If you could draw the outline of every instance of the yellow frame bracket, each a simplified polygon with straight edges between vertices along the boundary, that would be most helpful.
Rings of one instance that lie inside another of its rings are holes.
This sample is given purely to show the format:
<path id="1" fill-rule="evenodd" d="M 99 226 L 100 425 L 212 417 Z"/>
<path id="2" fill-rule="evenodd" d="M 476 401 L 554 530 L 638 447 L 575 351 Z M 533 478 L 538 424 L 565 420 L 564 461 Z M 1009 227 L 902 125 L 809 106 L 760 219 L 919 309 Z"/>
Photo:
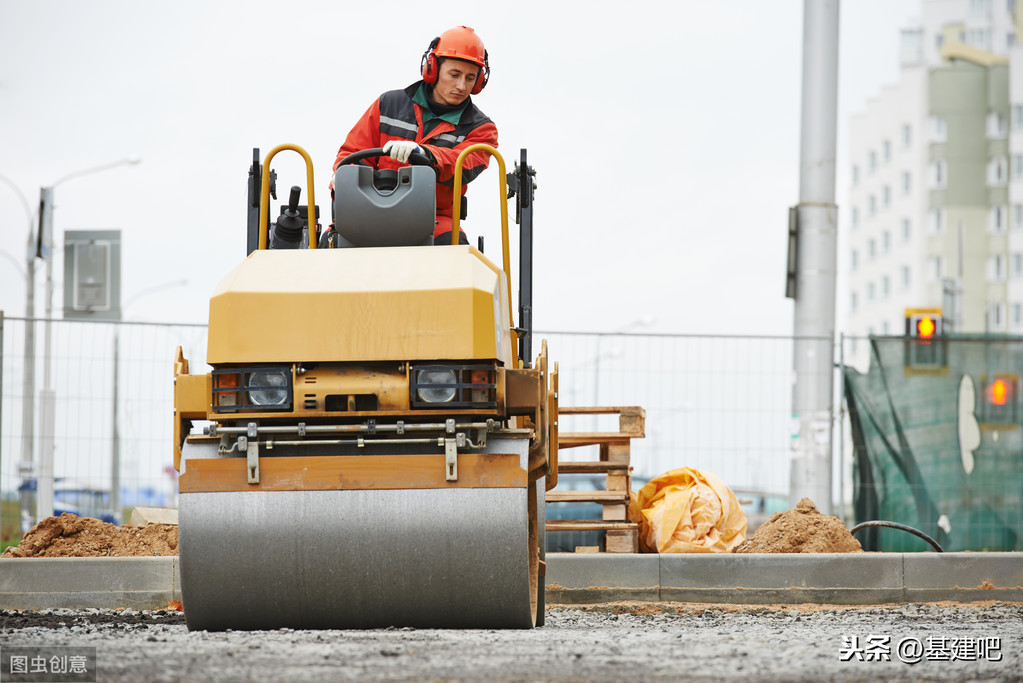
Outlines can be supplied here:
<path id="1" fill-rule="evenodd" d="M 314 178 L 312 161 L 310 156 L 302 147 L 288 143 L 275 146 L 266 156 L 263 162 L 260 207 L 260 220 L 258 249 L 268 249 L 269 189 L 271 168 L 270 163 L 277 153 L 286 150 L 296 151 L 305 159 L 307 174 L 307 214 L 310 227 L 309 249 L 316 249 L 316 243 L 314 227 L 316 223 L 314 191 Z"/>
<path id="2" fill-rule="evenodd" d="M 468 155 L 476 151 L 485 151 L 497 160 L 499 173 L 499 202 L 501 213 L 502 241 L 502 260 L 503 270 L 507 279 L 506 284 L 510 291 L 511 278 L 510 261 L 509 230 L 508 220 L 506 166 L 502 155 L 492 146 L 482 143 L 478 143 L 468 147 L 461 152 L 456 161 L 453 180 L 453 196 L 451 245 L 457 245 L 460 232 L 461 195 L 461 184 L 463 162 Z M 514 320 L 509 308 L 509 326 L 512 331 L 513 345 L 517 350 L 517 335 L 514 331 Z M 513 353 L 519 364 L 520 360 L 516 349 Z"/>

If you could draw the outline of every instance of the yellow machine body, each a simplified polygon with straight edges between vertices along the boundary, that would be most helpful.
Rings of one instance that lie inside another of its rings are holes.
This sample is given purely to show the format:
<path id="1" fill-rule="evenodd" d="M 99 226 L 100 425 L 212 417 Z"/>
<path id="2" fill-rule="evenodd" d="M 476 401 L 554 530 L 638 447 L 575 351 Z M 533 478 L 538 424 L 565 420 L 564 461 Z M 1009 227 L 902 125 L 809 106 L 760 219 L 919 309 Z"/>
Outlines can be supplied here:
<path id="1" fill-rule="evenodd" d="M 506 276 L 482 254 L 471 246 L 255 251 L 220 283 L 210 302 L 208 361 L 211 365 L 223 363 L 434 360 L 442 358 L 465 359 L 499 359 L 507 368 L 512 366 L 511 338 L 507 323 L 510 313 Z"/>

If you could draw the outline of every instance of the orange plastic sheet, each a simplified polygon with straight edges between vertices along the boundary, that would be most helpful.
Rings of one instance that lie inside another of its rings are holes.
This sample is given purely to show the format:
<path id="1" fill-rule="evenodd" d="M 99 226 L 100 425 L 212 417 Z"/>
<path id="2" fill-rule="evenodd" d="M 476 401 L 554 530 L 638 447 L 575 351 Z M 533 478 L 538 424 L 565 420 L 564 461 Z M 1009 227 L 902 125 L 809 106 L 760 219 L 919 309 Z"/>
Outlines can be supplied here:
<path id="1" fill-rule="evenodd" d="M 630 519 L 640 525 L 640 543 L 642 551 L 662 553 L 696 553 L 727 552 L 744 541 L 747 528 L 746 516 L 730 488 L 715 474 L 690 468 L 680 468 L 671 470 L 652 479 L 637 492 L 631 492 L 629 512 Z"/>

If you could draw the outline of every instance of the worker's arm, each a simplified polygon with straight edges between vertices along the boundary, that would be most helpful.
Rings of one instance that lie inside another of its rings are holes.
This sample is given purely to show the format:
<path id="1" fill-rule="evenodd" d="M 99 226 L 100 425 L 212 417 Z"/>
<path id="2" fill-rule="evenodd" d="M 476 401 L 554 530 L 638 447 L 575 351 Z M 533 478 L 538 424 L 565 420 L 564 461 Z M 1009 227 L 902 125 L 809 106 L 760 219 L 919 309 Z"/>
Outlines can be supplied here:
<path id="1" fill-rule="evenodd" d="M 451 148 L 420 143 L 430 154 L 434 159 L 438 176 L 438 183 L 449 187 L 453 186 L 454 167 L 458 157 L 463 150 L 475 144 L 483 143 L 498 148 L 498 133 L 495 125 L 489 121 L 470 132 L 462 142 Z M 463 163 L 462 186 L 470 182 L 487 168 L 490 160 L 490 155 L 483 151 L 477 151 L 469 154 Z"/>

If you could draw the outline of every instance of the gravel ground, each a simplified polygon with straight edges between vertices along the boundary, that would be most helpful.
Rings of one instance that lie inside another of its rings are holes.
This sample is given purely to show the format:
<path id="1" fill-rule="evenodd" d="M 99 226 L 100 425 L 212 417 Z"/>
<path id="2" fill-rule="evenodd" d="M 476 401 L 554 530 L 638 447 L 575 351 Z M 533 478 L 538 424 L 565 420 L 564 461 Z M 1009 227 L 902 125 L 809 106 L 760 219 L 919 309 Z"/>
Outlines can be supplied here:
<path id="1" fill-rule="evenodd" d="M 358 631 L 187 632 L 181 613 L 96 610 L 49 610 L 41 612 L 0 612 L 0 648 L 69 646 L 97 648 L 98 681 L 223 681 L 422 680 L 553 681 L 740 680 L 940 680 L 1023 681 L 1023 603 L 988 603 L 966 604 L 916 604 L 850 608 L 831 606 L 755 606 L 629 603 L 548 608 L 545 627 L 529 631 L 393 629 Z M 854 637 L 862 649 L 873 636 L 888 637 L 890 661 L 883 661 L 884 645 L 858 662 L 849 645 Z M 912 665 L 899 660 L 897 644 L 907 638 L 916 638 L 924 647 L 922 661 Z M 973 648 L 982 639 L 998 639 L 1000 649 L 981 654 Z M 963 661 L 935 661 L 936 656 L 958 652 Z M 840 661 L 844 649 L 850 651 L 851 661 Z"/>

